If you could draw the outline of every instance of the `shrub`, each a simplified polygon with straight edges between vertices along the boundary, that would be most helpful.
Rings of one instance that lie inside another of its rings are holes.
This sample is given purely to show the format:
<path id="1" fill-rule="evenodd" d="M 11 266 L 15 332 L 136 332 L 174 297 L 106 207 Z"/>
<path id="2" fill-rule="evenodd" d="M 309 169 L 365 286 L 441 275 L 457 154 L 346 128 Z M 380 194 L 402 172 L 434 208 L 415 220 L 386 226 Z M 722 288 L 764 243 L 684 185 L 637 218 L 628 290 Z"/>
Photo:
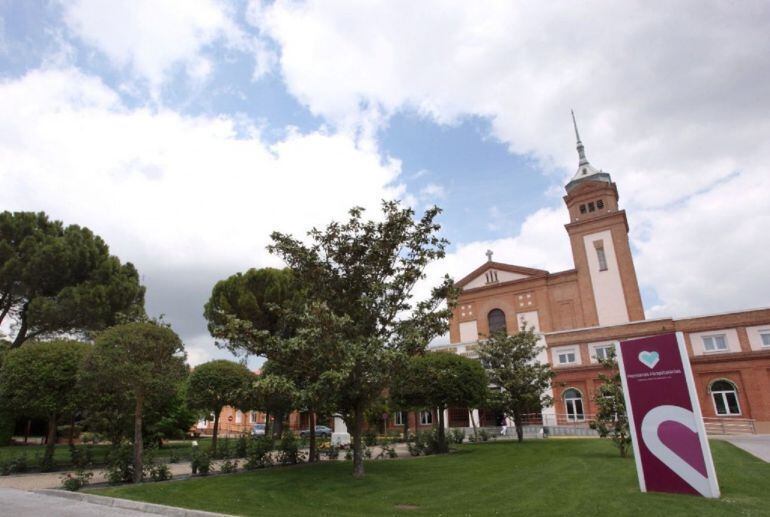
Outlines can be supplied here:
<path id="1" fill-rule="evenodd" d="M 132 482 L 134 470 L 133 461 L 133 447 L 128 444 L 122 444 L 110 450 L 107 457 L 107 479 L 109 484 L 115 484 Z"/>
<path id="2" fill-rule="evenodd" d="M 279 447 L 278 462 L 284 465 L 292 464 L 296 464 L 303 461 L 304 457 L 299 450 L 299 443 L 296 437 L 291 430 L 287 430 L 282 437 Z"/>
<path id="3" fill-rule="evenodd" d="M 479 431 L 478 436 L 479 434 L 479 439 L 484 442 L 489 441 L 491 437 L 491 434 L 485 429 L 483 428 Z"/>
<path id="4" fill-rule="evenodd" d="M 179 453 L 175 449 L 171 449 L 169 457 L 169 463 L 172 464 L 178 463 L 180 460 Z"/>
<path id="5" fill-rule="evenodd" d="M 151 462 L 145 466 L 145 476 L 149 478 L 152 482 L 157 482 L 169 480 L 173 477 L 169 467 L 165 463 L 155 464 Z"/>
<path id="6" fill-rule="evenodd" d="M 211 465 L 211 459 L 209 454 L 202 452 L 196 448 L 193 452 L 191 464 L 192 474 L 199 474 L 203 476 L 207 475 L 210 471 Z"/>
<path id="7" fill-rule="evenodd" d="M 26 453 L 22 453 L 22 454 L 18 456 L 11 460 L 11 464 L 10 468 L 12 473 L 26 473 L 29 469 L 29 463 L 27 458 Z"/>
<path id="8" fill-rule="evenodd" d="M 371 429 L 366 429 L 363 434 L 363 441 L 366 446 L 373 446 L 377 444 L 377 435 L 376 431 Z"/>
<path id="9" fill-rule="evenodd" d="M 218 442 L 216 453 L 213 455 L 214 459 L 228 459 L 232 457 L 232 451 L 230 442 L 230 438 L 224 438 Z"/>
<path id="10" fill-rule="evenodd" d="M 329 447 L 325 448 L 322 452 L 326 455 L 327 459 L 332 460 L 337 460 L 339 457 L 340 453 L 340 449 L 339 447 L 334 445 L 330 445 Z"/>
<path id="11" fill-rule="evenodd" d="M 101 441 L 101 437 L 98 433 L 92 432 L 82 432 L 80 435 L 80 439 L 83 444 L 97 444 Z"/>
<path id="12" fill-rule="evenodd" d="M 36 454 L 33 463 L 37 468 L 41 472 L 49 472 L 54 470 L 55 466 L 55 461 L 53 457 L 47 458 L 46 459 L 45 455 L 41 456 Z M 28 470 L 28 464 L 23 467 L 25 471 Z"/>
<path id="13" fill-rule="evenodd" d="M 89 484 L 90 481 L 93 476 L 93 472 L 82 470 L 84 469 L 79 469 L 72 473 L 67 473 L 61 477 L 61 484 L 63 489 L 70 491 L 77 491 Z"/>
<path id="14" fill-rule="evenodd" d="M 238 469 L 238 460 L 233 460 L 227 459 L 221 464 L 220 468 L 220 472 L 224 474 L 235 473 Z"/>
<path id="15" fill-rule="evenodd" d="M 427 455 L 437 454 L 439 451 L 446 450 L 446 447 L 441 447 L 439 441 L 440 439 L 437 430 L 430 430 L 416 433 L 413 443 L 409 443 L 407 444 L 409 451 L 412 456 L 418 456 L 422 454 Z"/>
<path id="16" fill-rule="evenodd" d="M 236 440 L 235 451 L 235 457 L 239 458 L 243 458 L 247 456 L 249 442 L 247 437 L 244 435 L 240 437 Z"/>
<path id="17" fill-rule="evenodd" d="M 271 454 L 273 446 L 272 441 L 267 437 L 257 437 L 249 440 L 248 442 L 246 458 L 247 458 L 244 468 L 248 470 L 253 470 L 266 467 L 272 465 L 273 460 Z"/>
<path id="18" fill-rule="evenodd" d="M 90 466 L 93 462 L 93 447 L 89 445 L 81 446 L 69 445 L 70 460 L 73 467 L 81 469 Z"/>
<path id="19" fill-rule="evenodd" d="M 12 472 L 12 461 L 8 460 L 2 460 L 4 461 L 0 461 L 0 475 L 5 476 L 9 476 Z"/>
<path id="20" fill-rule="evenodd" d="M 345 460 L 349 461 L 353 459 L 353 452 L 351 449 L 347 449 L 344 458 Z"/>
<path id="21" fill-rule="evenodd" d="M 450 432 L 448 437 L 451 443 L 459 444 L 463 443 L 465 436 L 464 430 L 460 429 L 452 429 Z"/>

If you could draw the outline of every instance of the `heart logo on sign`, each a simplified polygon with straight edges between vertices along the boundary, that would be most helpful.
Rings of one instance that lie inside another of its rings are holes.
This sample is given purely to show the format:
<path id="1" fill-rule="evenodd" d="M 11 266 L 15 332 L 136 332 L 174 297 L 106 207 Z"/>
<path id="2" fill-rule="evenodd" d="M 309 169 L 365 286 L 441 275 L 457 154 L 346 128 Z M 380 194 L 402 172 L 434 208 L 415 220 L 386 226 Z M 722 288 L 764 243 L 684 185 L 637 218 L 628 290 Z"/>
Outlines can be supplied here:
<path id="1" fill-rule="evenodd" d="M 705 467 L 699 442 L 698 429 L 693 412 L 677 406 L 663 405 L 650 410 L 644 418 L 641 426 L 642 438 L 648 450 L 666 466 L 703 496 L 708 497 L 713 497 L 713 491 L 708 477 L 701 472 Z M 659 435 L 659 431 L 662 425 L 674 422 L 683 426 L 695 435 L 684 438 L 680 437 L 676 445 L 679 452 L 673 450 L 662 441 Z"/>
<path id="2" fill-rule="evenodd" d="M 638 357 L 640 361 L 646 366 L 651 369 L 653 369 L 660 359 L 657 351 L 651 351 L 653 352 L 645 351 L 641 351 Z"/>

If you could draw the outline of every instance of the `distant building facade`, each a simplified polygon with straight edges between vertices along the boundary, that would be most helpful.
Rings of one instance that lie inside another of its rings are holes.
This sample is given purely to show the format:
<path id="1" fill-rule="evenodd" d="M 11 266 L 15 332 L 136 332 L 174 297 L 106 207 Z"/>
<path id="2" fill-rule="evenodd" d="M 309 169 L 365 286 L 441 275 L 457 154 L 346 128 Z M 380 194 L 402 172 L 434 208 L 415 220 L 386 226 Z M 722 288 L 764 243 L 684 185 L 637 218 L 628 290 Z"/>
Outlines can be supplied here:
<path id="1" fill-rule="evenodd" d="M 736 430 L 770 432 L 770 308 L 678 319 L 668 318 L 646 320 L 629 241 L 626 212 L 619 207 L 618 191 L 609 174 L 593 167 L 588 160 L 576 129 L 579 163 L 577 172 L 567 185 L 564 200 L 569 212 L 569 220 L 565 226 L 571 245 L 574 269 L 554 272 L 495 262 L 488 251 L 488 261 L 456 283 L 461 292 L 450 326 L 450 344 L 437 348 L 474 357 L 478 341 L 501 329 L 513 334 L 524 324 L 535 328 L 546 348 L 539 360 L 549 362 L 556 373 L 552 386 L 553 406 L 543 410 L 542 421 L 558 425 L 588 421 L 596 411 L 593 399 L 600 382 L 597 376 L 604 371 L 599 362 L 618 341 L 673 331 L 683 331 L 707 428 L 713 432 Z M 449 422 L 466 423 L 467 409 L 455 408 L 448 412 Z"/>

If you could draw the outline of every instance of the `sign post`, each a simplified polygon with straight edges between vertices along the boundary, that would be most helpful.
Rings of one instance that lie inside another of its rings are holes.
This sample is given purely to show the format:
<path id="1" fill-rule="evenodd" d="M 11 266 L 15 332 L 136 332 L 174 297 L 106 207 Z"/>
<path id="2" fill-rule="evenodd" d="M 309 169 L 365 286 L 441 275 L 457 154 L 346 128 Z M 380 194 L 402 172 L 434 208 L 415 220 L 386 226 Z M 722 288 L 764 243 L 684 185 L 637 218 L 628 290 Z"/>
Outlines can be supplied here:
<path id="1" fill-rule="evenodd" d="M 689 361 L 681 332 L 665 334 L 620 342 L 617 356 L 621 375 L 640 488 L 642 492 L 650 491 L 695 494 L 710 498 L 719 498 L 719 489 Z"/>

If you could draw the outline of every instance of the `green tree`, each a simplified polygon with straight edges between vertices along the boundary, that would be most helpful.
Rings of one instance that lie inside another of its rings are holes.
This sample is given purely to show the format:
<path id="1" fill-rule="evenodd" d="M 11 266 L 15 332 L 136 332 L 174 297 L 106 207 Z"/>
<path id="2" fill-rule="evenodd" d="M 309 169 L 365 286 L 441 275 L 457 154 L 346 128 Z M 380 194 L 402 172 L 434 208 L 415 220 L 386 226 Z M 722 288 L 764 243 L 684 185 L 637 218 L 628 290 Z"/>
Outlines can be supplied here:
<path id="1" fill-rule="evenodd" d="M 99 333 L 91 354 L 86 358 L 80 379 L 90 398 L 98 398 L 103 387 L 109 387 L 112 392 L 125 396 L 129 404 L 133 406 L 133 416 L 134 482 L 142 480 L 144 416 L 149 409 L 159 402 L 173 399 L 180 381 L 187 375 L 184 347 L 179 337 L 166 325 L 156 322 L 143 321 L 117 325 Z"/>
<path id="2" fill-rule="evenodd" d="M 187 389 L 187 400 L 190 408 L 209 414 L 214 413 L 214 425 L 211 450 L 213 455 L 216 455 L 219 419 L 222 409 L 227 406 L 245 409 L 248 404 L 248 393 L 252 388 L 255 376 L 245 365 L 227 360 L 215 360 L 196 366 L 189 377 Z"/>
<path id="3" fill-rule="evenodd" d="M 631 445 L 631 438 L 621 378 L 614 350 L 612 350 L 608 356 L 599 362 L 611 373 L 608 375 L 603 373 L 598 376 L 601 383 L 595 393 L 594 400 L 597 407 L 595 419 L 590 425 L 604 438 L 609 437 L 618 448 L 621 457 L 625 457 Z"/>
<path id="4" fill-rule="evenodd" d="M 118 258 L 111 256 L 106 243 L 87 228 L 71 225 L 66 227 L 59 221 L 52 221 L 43 213 L 19 212 L 1 212 L 0 217 L 0 325 L 7 317 L 11 320 L 16 333 L 12 346 L 17 347 L 29 339 L 58 334 L 74 335 L 105 328 L 122 320 L 141 318 L 144 314 L 144 288 L 139 283 L 138 273 L 131 263 L 122 264 Z"/>
<path id="5" fill-rule="evenodd" d="M 266 414 L 266 437 L 272 431 L 273 438 L 280 438 L 283 433 L 283 419 L 293 409 L 298 408 L 296 388 L 291 381 L 280 375 L 272 374 L 272 363 L 268 360 L 263 366 L 261 374 L 257 378 L 250 393 L 252 398 L 251 407 Z M 270 430 L 269 421 L 273 416 L 274 428 Z"/>
<path id="6" fill-rule="evenodd" d="M 529 412 L 538 410 L 551 404 L 552 400 L 545 392 L 550 386 L 550 382 L 554 375 L 549 365 L 537 361 L 537 356 L 544 348 L 537 343 L 539 339 L 533 329 L 522 328 L 517 334 L 508 335 L 504 332 L 495 333 L 486 340 L 479 343 L 478 350 L 479 359 L 486 370 L 490 382 L 496 389 L 491 390 L 491 399 L 496 407 L 514 420 L 518 441 L 523 441 L 523 415 Z"/>
<path id="7" fill-rule="evenodd" d="M 217 345 L 227 349 L 237 355 L 242 354 L 266 357 L 270 363 L 276 363 L 273 373 L 278 375 L 277 362 L 286 364 L 283 341 L 290 338 L 296 334 L 296 324 L 306 301 L 290 269 L 263 268 L 259 269 L 250 269 L 244 273 L 238 273 L 218 282 L 213 289 L 210 297 L 204 308 L 204 313 L 211 335 L 217 339 Z M 283 404 L 272 405 L 276 437 L 280 437 L 286 413 L 281 413 Z"/>
<path id="8" fill-rule="evenodd" d="M 309 314 L 314 319 L 321 322 L 326 330 L 325 343 L 333 343 L 332 347 L 317 346 L 312 353 L 329 358 L 319 362 L 331 365 L 337 388 L 335 406 L 345 419 L 353 437 L 354 477 L 364 476 L 362 434 L 368 408 L 383 393 L 395 371 L 408 356 L 425 349 L 432 338 L 446 331 L 450 311 L 445 302 L 454 299 L 451 279 L 446 277 L 441 285 L 433 289 L 428 299 L 416 303 L 412 300 L 414 287 L 425 275 L 425 267 L 444 256 L 447 241 L 438 236 L 440 225 L 434 220 L 441 211 L 435 207 L 428 210 L 421 219 L 415 220 L 413 210 L 401 208 L 397 202 L 382 202 L 382 218 L 365 221 L 363 208 L 352 208 L 348 222 L 333 222 L 322 230 L 312 228 L 307 242 L 281 233 L 273 233 L 270 251 L 282 257 L 291 269 L 303 291 L 318 312 Z"/>
<path id="9" fill-rule="evenodd" d="M 70 415 L 77 409 L 80 401 L 79 391 L 76 386 L 80 365 L 92 346 L 80 342 L 61 340 L 45 342 L 34 342 L 27 346 L 10 351 L 6 356 L 0 376 L 0 399 L 6 407 L 12 409 L 15 413 L 31 417 L 45 418 L 48 422 L 47 441 L 44 458 L 44 465 L 52 466 L 56 437 L 57 424 L 62 417 Z"/>
<path id="10" fill-rule="evenodd" d="M 438 442 L 442 452 L 446 452 L 448 448 L 444 430 L 445 425 L 444 412 L 449 406 L 477 407 L 486 399 L 488 384 L 486 372 L 478 361 L 449 352 L 436 352 L 410 358 L 406 366 L 400 371 L 391 387 L 391 396 L 402 408 L 435 408 L 438 412 Z"/>

